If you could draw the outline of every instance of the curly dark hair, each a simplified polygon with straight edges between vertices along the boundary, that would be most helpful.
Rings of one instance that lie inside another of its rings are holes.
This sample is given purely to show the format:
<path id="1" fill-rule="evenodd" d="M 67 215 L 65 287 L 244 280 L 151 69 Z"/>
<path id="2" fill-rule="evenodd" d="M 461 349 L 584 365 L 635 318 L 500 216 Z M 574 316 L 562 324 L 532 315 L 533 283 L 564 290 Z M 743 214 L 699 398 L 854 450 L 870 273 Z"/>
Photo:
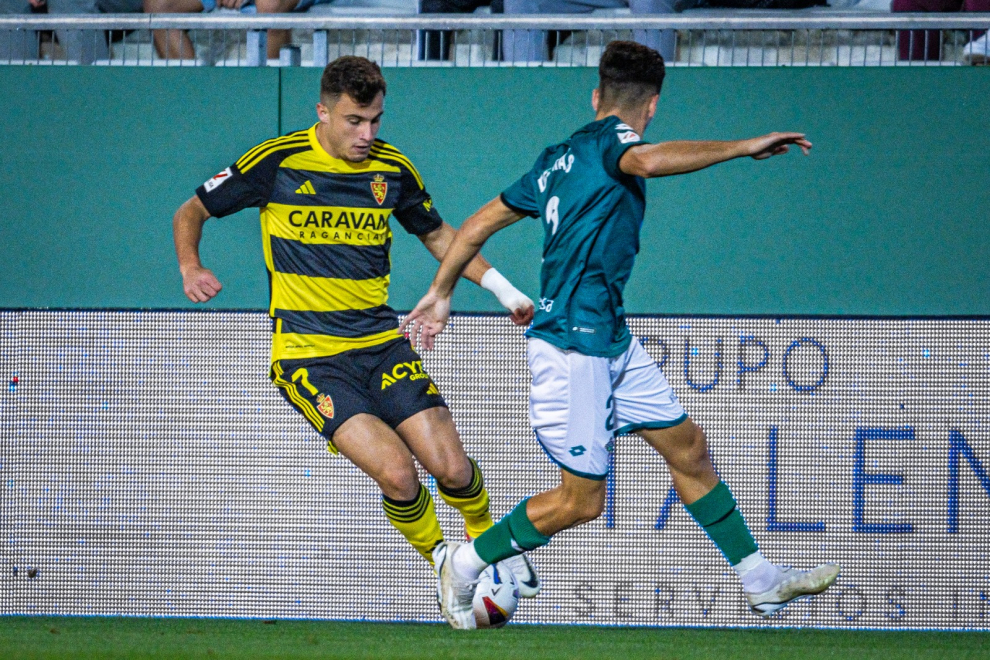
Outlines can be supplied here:
<path id="1" fill-rule="evenodd" d="M 616 106 L 625 107 L 637 105 L 660 93 L 665 73 L 664 58 L 655 50 L 637 43 L 628 41 L 614 41 L 609 43 L 602 55 L 599 66 L 599 87 L 600 103 L 607 108 Z"/>
<path id="2" fill-rule="evenodd" d="M 336 98 L 345 93 L 360 105 L 369 105 L 379 93 L 386 94 L 386 84 L 380 68 L 377 64 L 363 57 L 351 56 L 342 56 L 325 66 L 321 80 L 321 98 Z"/>

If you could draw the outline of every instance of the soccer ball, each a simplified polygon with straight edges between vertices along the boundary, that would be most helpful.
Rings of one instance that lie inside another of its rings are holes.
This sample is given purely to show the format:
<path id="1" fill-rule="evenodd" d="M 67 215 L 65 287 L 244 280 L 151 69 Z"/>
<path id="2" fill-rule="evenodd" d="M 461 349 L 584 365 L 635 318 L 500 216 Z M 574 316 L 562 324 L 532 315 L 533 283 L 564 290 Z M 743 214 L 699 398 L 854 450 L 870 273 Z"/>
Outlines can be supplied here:
<path id="1" fill-rule="evenodd" d="M 473 602 L 473 611 L 478 629 L 493 628 L 499 628 L 503 626 L 511 619 L 515 612 L 519 601 L 519 590 L 515 576 L 507 569 L 496 564 L 488 567 L 481 573 Z"/>

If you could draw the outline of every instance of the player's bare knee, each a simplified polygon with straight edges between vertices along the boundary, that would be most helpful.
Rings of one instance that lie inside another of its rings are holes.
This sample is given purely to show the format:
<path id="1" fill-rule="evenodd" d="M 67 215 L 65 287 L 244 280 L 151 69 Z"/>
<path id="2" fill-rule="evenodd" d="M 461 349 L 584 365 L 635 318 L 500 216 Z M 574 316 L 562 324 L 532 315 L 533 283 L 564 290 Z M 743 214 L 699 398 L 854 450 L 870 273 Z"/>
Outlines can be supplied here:
<path id="1" fill-rule="evenodd" d="M 411 466 L 397 466 L 384 471 L 375 478 L 384 495 L 392 499 L 403 501 L 412 500 L 418 496 L 420 484 L 416 470 Z"/>
<path id="2" fill-rule="evenodd" d="M 680 454 L 680 469 L 685 472 L 690 473 L 704 472 L 711 468 L 711 462 L 708 448 L 706 435 L 700 427 L 695 427 L 689 444 L 683 448 Z"/>
<path id="3" fill-rule="evenodd" d="M 473 473 L 473 466 L 465 455 L 460 457 L 453 457 L 439 468 L 431 471 L 432 475 L 443 488 L 447 490 L 460 490 L 466 488 L 471 484 Z"/>
<path id="4" fill-rule="evenodd" d="M 456 431 L 451 423 L 448 429 L 441 429 L 429 452 L 417 454 L 417 457 L 426 469 L 445 490 L 459 490 L 470 486 L 473 474 L 473 466 L 463 449 Z"/>

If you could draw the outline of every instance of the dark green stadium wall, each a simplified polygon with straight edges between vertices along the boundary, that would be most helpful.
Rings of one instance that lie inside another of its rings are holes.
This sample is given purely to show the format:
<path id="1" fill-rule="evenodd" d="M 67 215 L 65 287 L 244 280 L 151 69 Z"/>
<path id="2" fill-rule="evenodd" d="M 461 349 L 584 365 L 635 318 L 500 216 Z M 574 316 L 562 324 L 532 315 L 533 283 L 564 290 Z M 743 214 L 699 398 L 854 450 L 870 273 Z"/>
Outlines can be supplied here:
<path id="1" fill-rule="evenodd" d="M 990 201 L 986 138 L 990 104 L 990 73 L 987 69 L 906 68 L 749 68 L 671 69 L 649 139 L 727 139 L 778 130 L 804 130 L 816 145 L 810 158 L 795 154 L 765 162 L 737 161 L 695 174 L 652 182 L 639 262 L 627 290 L 627 309 L 632 313 L 886 315 L 990 315 Z M 0 131 L 5 146 L 0 182 L 7 199 L 0 234 L 6 260 L 0 275 L 0 307 L 192 308 L 182 294 L 171 242 L 171 214 L 196 186 L 263 139 L 313 123 L 319 70 L 41 67 L 0 67 Z M 540 149 L 591 119 L 590 96 L 596 73 L 588 69 L 424 69 L 386 69 L 389 88 L 382 137 L 405 151 L 418 166 L 443 215 L 455 226 L 528 167 Z M 202 254 L 226 287 L 211 308 L 265 308 L 267 292 L 256 212 L 248 211 L 206 224 Z M 537 295 L 541 232 L 538 221 L 524 220 L 493 239 L 486 256 L 533 297 Z M 392 305 L 401 310 L 413 306 L 435 271 L 435 263 L 415 239 L 398 234 L 393 251 Z M 462 311 L 497 311 L 489 294 L 468 284 L 460 287 L 454 307 Z"/>

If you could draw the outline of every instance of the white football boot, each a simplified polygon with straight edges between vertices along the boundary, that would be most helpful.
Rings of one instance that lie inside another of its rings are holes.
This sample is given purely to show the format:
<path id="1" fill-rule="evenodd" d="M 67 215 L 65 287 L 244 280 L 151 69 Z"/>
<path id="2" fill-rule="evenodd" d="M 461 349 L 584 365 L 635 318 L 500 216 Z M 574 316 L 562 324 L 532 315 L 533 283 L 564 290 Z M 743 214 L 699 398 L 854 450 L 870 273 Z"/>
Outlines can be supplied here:
<path id="1" fill-rule="evenodd" d="M 840 567 L 836 564 L 826 563 L 807 571 L 802 571 L 788 567 L 778 567 L 781 573 L 781 580 L 769 590 L 759 593 L 745 593 L 751 609 L 758 616 L 767 617 L 794 601 L 802 597 L 821 593 L 834 583 L 840 572 Z"/>
<path id="2" fill-rule="evenodd" d="M 501 561 L 499 565 L 510 571 L 514 576 L 518 584 L 520 598 L 535 598 L 540 592 L 542 588 L 542 583 L 533 566 L 524 553 Z"/>
<path id="3" fill-rule="evenodd" d="M 457 542 L 444 542 L 437 546 L 432 553 L 438 577 L 438 596 L 442 615 L 454 629 L 476 629 L 476 622 L 473 611 L 473 599 L 478 580 L 470 581 L 462 577 L 455 571 L 451 560 L 453 555 L 462 544 Z"/>

